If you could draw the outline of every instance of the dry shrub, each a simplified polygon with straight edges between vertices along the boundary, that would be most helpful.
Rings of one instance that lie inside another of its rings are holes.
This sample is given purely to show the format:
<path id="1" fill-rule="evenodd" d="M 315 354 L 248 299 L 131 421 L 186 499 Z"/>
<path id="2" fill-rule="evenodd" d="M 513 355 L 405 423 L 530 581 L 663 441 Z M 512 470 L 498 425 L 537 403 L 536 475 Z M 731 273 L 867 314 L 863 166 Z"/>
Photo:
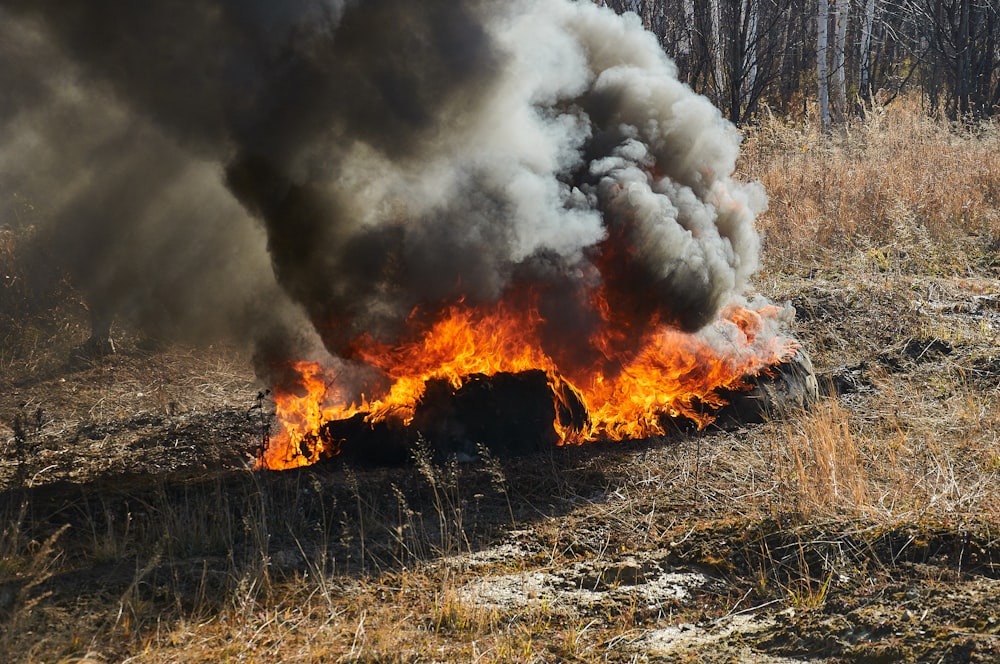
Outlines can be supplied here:
<path id="1" fill-rule="evenodd" d="M 1000 458 L 995 447 L 1000 428 L 995 396 L 951 377 L 943 376 L 939 393 L 930 393 L 927 386 L 884 377 L 878 381 L 878 397 L 852 406 L 835 397 L 816 404 L 807 412 L 782 421 L 773 461 L 776 494 L 768 501 L 807 519 L 850 516 L 883 523 L 941 515 L 979 517 L 996 512 L 995 486 L 1000 478 Z"/>
<path id="2" fill-rule="evenodd" d="M 758 126 L 747 130 L 740 168 L 745 177 L 761 180 L 768 192 L 771 207 L 758 221 L 765 243 L 764 262 L 777 268 L 834 263 L 836 257 L 859 249 L 878 263 L 897 262 L 911 269 L 934 267 L 926 265 L 928 253 L 953 258 L 955 250 L 971 259 L 995 247 L 1000 228 L 1000 125 L 986 124 L 971 129 L 928 117 L 915 99 L 904 99 L 886 107 L 872 107 L 865 120 L 855 121 L 830 137 L 822 134 L 814 125 L 791 125 L 765 115 Z M 908 264 L 915 255 L 925 264 Z"/>
<path id="3" fill-rule="evenodd" d="M 38 258 L 31 248 L 35 229 L 29 225 L 19 226 L 8 224 L 0 216 L 0 380 L 19 374 L 29 374 L 35 371 L 53 346 L 58 346 L 61 354 L 65 337 L 79 337 L 83 335 L 82 314 L 84 310 L 80 296 L 59 271 L 37 270 Z"/>

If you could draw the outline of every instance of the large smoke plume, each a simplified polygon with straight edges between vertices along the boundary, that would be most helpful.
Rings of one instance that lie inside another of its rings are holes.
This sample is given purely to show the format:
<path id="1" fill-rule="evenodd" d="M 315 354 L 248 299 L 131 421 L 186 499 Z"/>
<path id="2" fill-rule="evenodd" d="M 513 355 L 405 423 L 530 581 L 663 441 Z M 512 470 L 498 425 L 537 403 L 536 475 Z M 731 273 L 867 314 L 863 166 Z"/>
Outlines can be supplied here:
<path id="1" fill-rule="evenodd" d="M 264 359 L 283 359 L 308 351 L 282 331 L 301 330 L 296 311 L 308 318 L 327 352 L 349 360 L 359 334 L 395 341 L 415 306 L 425 313 L 458 301 L 491 302 L 531 282 L 548 321 L 544 334 L 553 356 L 586 355 L 586 328 L 597 321 L 588 293 L 602 283 L 614 308 L 640 327 L 662 321 L 696 332 L 742 291 L 757 265 L 758 241 L 752 218 L 766 205 L 761 188 L 732 180 L 739 138 L 712 105 L 679 82 L 673 64 L 635 16 L 621 17 L 589 3 L 555 0 L 508 2 L 480 0 L 204 0 L 200 2 L 104 0 L 68 4 L 54 0 L 0 0 L 0 86 L 0 187 L 44 200 L 47 246 L 81 282 L 96 306 L 179 327 L 246 330 L 255 321 L 279 322 L 278 329 L 260 329 Z"/>

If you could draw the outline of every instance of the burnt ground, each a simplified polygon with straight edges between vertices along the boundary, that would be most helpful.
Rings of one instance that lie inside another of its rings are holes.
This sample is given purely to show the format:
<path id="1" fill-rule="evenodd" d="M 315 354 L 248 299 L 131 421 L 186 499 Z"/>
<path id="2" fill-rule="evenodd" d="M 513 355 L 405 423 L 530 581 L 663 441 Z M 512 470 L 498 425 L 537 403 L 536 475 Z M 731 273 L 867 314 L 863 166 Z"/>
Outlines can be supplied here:
<path id="1" fill-rule="evenodd" d="M 798 312 L 795 334 L 810 352 L 827 395 L 807 412 L 794 410 L 765 423 L 674 434 L 653 440 L 560 449 L 519 458 L 436 465 L 419 452 L 414 464 L 393 468 L 354 467 L 337 461 L 286 473 L 252 472 L 253 455 L 270 426 L 270 408 L 243 352 L 227 347 L 191 348 L 119 332 L 119 353 L 98 360 L 67 363 L 70 348 L 82 340 L 79 324 L 21 329 L 22 337 L 8 335 L 0 380 L 0 499 L 0 645 L 16 661 L 221 660 L 471 661 L 480 643 L 493 643 L 488 661 L 986 662 L 1000 660 L 1000 525 L 998 521 L 1000 354 L 1000 286 L 988 277 L 921 275 L 864 264 L 859 270 L 763 275 L 761 288 L 775 300 L 791 300 Z M 321 649 L 298 630 L 278 631 L 267 607 L 311 606 L 330 587 L 325 623 L 300 622 L 327 636 Z M 507 652 L 515 632 L 531 634 L 530 647 Z"/>

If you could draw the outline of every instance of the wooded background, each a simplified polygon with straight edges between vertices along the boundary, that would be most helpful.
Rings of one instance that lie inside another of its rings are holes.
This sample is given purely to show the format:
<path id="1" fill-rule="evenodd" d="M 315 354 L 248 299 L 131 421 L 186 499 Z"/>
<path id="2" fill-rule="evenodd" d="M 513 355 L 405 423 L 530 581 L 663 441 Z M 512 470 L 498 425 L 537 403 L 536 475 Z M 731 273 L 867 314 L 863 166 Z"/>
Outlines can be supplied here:
<path id="1" fill-rule="evenodd" d="M 795 115 L 804 113 L 808 103 L 815 102 L 824 131 L 851 116 L 862 115 L 870 102 L 888 103 L 903 91 L 919 90 L 929 113 L 942 113 L 952 120 L 974 121 L 1000 114 L 1000 0 L 597 0 L 620 13 L 628 11 L 638 14 L 646 28 L 656 34 L 666 52 L 676 61 L 681 76 L 692 88 L 712 99 L 735 124 L 750 123 L 765 106 L 775 113 Z"/>

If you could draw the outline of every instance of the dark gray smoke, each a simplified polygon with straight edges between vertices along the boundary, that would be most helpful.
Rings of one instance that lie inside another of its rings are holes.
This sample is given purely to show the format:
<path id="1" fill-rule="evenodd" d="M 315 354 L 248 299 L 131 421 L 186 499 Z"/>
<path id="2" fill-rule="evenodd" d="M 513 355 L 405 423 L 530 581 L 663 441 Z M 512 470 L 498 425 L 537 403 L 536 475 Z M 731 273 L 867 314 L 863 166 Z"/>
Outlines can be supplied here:
<path id="1" fill-rule="evenodd" d="M 0 227 L 21 225 L 19 236 L 29 238 L 29 244 L 18 249 L 35 291 L 42 294 L 67 273 L 84 294 L 88 306 L 101 318 L 116 316 L 143 327 L 150 335 L 195 338 L 246 331 L 265 335 L 274 327 L 292 329 L 290 321 L 305 321 L 274 280 L 262 227 L 247 214 L 225 185 L 221 159 L 224 142 L 220 137 L 215 155 L 200 138 L 181 143 L 181 134 L 131 104 L 110 78 L 101 77 L 56 40 L 47 25 L 31 16 L 0 10 L 0 132 L 0 199 L 5 205 Z M 259 315 L 262 303 L 267 303 L 270 321 Z M 11 200 L 24 202 L 15 216 Z"/>
<path id="2" fill-rule="evenodd" d="M 349 359 L 359 334 L 394 341 L 415 306 L 427 313 L 456 301 L 491 302 L 531 284 L 550 322 L 543 333 L 551 354 L 568 362 L 594 355 L 583 339 L 597 320 L 589 294 L 603 284 L 617 319 L 643 329 L 656 321 L 698 331 L 743 290 L 757 265 L 758 241 L 752 218 L 766 205 L 761 189 L 732 180 L 739 138 L 711 104 L 678 82 L 674 66 L 634 15 L 623 18 L 585 2 L 454 0 L 201 0 L 99 0 L 69 4 L 52 0 L 4 0 L 1 85 L 13 92 L 0 102 L 3 186 L 22 188 L 48 201 L 53 245 L 97 298 L 119 307 L 178 306 L 190 323 L 217 318 L 242 321 L 255 300 L 279 307 L 276 285 L 304 310 L 328 352 Z M 280 334 L 269 338 L 271 360 L 302 352 Z"/>

